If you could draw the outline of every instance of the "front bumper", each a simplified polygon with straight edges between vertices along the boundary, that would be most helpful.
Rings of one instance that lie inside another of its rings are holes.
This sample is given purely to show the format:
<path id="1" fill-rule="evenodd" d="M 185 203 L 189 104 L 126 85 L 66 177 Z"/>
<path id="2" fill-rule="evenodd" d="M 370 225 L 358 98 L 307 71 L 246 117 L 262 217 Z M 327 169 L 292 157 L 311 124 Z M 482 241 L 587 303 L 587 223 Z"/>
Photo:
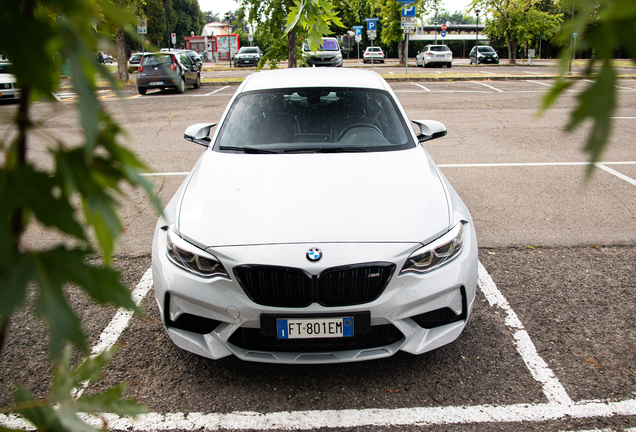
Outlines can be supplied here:
<path id="1" fill-rule="evenodd" d="M 260 59 L 261 58 L 236 58 L 234 61 L 234 65 L 235 67 L 248 66 L 257 66 Z"/>
<path id="2" fill-rule="evenodd" d="M 329 58 L 323 57 L 308 57 L 307 60 L 307 64 L 311 67 L 315 66 L 316 67 L 322 67 L 320 66 L 329 67 L 342 67 L 343 63 L 342 58 L 338 57 Z"/>
<path id="3" fill-rule="evenodd" d="M 7 84 L 11 88 L 5 88 L 5 84 L 0 84 L 0 100 L 16 100 L 21 98 L 21 89 L 16 88 L 13 83 Z"/>
<path id="4" fill-rule="evenodd" d="M 495 57 L 482 57 L 478 59 L 478 64 L 499 64 L 499 59 Z"/>
<path id="5" fill-rule="evenodd" d="M 308 268 L 305 252 L 316 245 L 302 244 L 216 248 L 213 252 L 221 261 L 232 277 L 232 281 L 220 278 L 204 279 L 177 268 L 168 258 L 165 251 L 165 231 L 157 228 L 153 242 L 152 263 L 155 294 L 164 325 L 172 341 L 182 349 L 213 359 L 234 355 L 244 360 L 272 363 L 325 363 L 350 362 L 388 357 L 399 351 L 420 354 L 450 343 L 460 335 L 472 311 L 477 279 L 477 245 L 473 227 L 466 230 L 464 249 L 455 260 L 436 270 L 424 275 L 398 274 L 407 258 L 420 244 L 319 244 L 325 257 L 316 268 Z M 264 306 L 251 300 L 238 283 L 232 269 L 244 263 L 255 263 L 303 268 L 315 275 L 330 268 L 352 263 L 349 257 L 355 257 L 354 263 L 364 262 L 393 261 L 397 267 L 384 290 L 375 300 L 362 304 L 326 307 L 314 302 L 306 307 L 286 307 Z M 291 316 L 296 317 L 359 314 L 370 314 L 371 334 L 349 342 L 342 339 L 334 342 L 327 339 L 309 339 L 309 344 L 289 344 L 261 332 L 261 318 L 263 314 L 271 316 Z"/>

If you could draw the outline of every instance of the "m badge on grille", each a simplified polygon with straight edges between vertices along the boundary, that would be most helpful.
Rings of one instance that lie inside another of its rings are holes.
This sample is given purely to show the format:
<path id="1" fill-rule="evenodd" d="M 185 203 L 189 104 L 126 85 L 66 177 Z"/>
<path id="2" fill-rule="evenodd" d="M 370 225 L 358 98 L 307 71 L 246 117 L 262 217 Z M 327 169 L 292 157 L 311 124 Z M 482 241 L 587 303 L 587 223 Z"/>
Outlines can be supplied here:
<path id="1" fill-rule="evenodd" d="M 322 257 L 322 252 L 320 249 L 316 248 L 312 248 L 307 251 L 306 256 L 309 261 L 314 262 L 318 262 Z"/>

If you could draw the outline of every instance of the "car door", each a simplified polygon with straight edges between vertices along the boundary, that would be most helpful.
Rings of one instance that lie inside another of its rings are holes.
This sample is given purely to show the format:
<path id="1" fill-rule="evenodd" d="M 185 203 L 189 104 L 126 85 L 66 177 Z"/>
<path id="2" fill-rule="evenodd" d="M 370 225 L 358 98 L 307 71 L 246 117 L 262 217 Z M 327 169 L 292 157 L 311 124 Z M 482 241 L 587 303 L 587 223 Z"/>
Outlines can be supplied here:
<path id="1" fill-rule="evenodd" d="M 197 70 L 196 66 L 187 54 L 181 52 L 179 55 L 180 62 L 184 69 L 184 74 L 186 82 L 186 85 L 194 84 L 196 80 Z"/>

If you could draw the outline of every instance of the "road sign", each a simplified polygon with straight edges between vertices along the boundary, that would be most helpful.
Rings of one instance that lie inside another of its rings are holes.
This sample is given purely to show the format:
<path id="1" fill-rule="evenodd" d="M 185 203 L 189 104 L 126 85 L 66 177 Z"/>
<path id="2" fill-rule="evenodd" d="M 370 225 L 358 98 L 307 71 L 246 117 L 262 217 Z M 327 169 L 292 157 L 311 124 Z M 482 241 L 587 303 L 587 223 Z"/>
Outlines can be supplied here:
<path id="1" fill-rule="evenodd" d="M 368 30 L 368 36 L 370 40 L 372 40 L 376 39 L 377 33 L 377 31 L 375 30 Z"/>
<path id="2" fill-rule="evenodd" d="M 402 9 L 401 10 L 401 16 L 404 17 L 415 17 L 415 11 L 416 13 L 415 6 L 411 5 L 409 6 L 407 6 Z"/>
<path id="3" fill-rule="evenodd" d="M 145 19 L 140 19 L 138 22 L 138 34 L 147 34 L 147 20 Z"/>
<path id="4" fill-rule="evenodd" d="M 447 27 L 446 24 L 444 24 L 441 26 L 441 30 L 443 31 L 446 31 Z"/>
<path id="5" fill-rule="evenodd" d="M 401 29 L 404 30 L 414 30 L 415 28 L 416 27 L 414 22 L 402 22 L 401 25 Z"/>
<path id="6" fill-rule="evenodd" d="M 251 33 L 248 35 L 248 39 L 250 42 L 253 41 L 253 35 Z"/>
<path id="7" fill-rule="evenodd" d="M 362 36 L 360 35 L 355 35 L 355 40 L 356 42 L 360 42 L 362 40 Z"/>
<path id="8" fill-rule="evenodd" d="M 176 35 L 177 34 L 173 33 L 171 35 L 171 40 L 173 45 L 176 44 Z"/>
<path id="9" fill-rule="evenodd" d="M 577 38 L 578 37 L 578 33 L 576 32 L 574 32 L 573 35 L 574 38 Z"/>
<path id="10" fill-rule="evenodd" d="M 356 36 L 361 36 L 362 34 L 362 32 L 363 26 L 353 26 L 354 31 Z"/>
<path id="11" fill-rule="evenodd" d="M 377 21 L 380 19 L 376 17 L 372 18 L 365 18 L 365 20 L 367 23 L 367 30 L 369 31 L 373 31 L 377 30 Z"/>
<path id="12" fill-rule="evenodd" d="M 443 31 L 442 29 L 441 36 L 443 39 L 446 35 L 446 31 L 444 30 Z"/>

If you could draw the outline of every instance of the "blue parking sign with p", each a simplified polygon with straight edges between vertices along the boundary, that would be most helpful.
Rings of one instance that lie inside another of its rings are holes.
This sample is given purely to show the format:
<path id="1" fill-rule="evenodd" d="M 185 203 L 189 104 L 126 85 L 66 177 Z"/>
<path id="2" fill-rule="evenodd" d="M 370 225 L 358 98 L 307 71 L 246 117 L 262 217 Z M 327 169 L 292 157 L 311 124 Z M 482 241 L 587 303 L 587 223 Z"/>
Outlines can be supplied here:
<path id="1" fill-rule="evenodd" d="M 367 22 L 368 26 L 367 29 L 370 30 L 376 30 L 376 21 L 371 20 Z"/>
<path id="2" fill-rule="evenodd" d="M 401 16 L 406 17 L 415 17 L 415 6 L 411 5 L 404 7 L 401 11 Z"/>

